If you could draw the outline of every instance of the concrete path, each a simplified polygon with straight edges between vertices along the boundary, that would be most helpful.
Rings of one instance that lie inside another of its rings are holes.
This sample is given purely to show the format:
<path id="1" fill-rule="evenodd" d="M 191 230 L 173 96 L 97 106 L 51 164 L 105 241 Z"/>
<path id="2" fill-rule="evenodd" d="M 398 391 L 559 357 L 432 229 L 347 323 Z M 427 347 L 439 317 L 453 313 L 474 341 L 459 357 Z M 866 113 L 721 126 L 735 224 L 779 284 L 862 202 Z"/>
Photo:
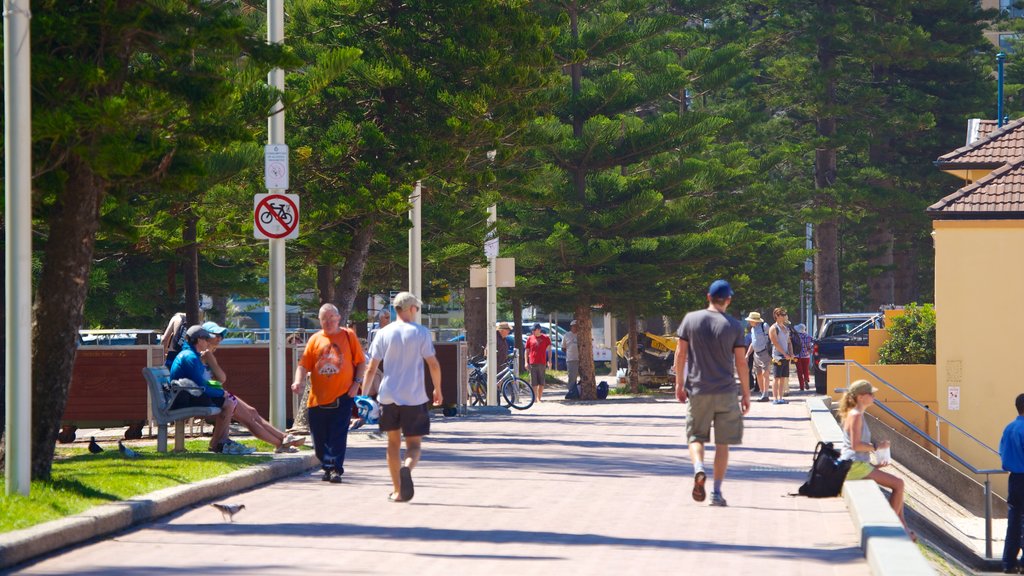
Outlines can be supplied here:
<path id="1" fill-rule="evenodd" d="M 692 470 L 683 442 L 683 406 L 670 399 L 615 399 L 594 403 L 545 402 L 509 417 L 479 416 L 435 420 L 420 466 L 415 470 L 416 496 L 410 504 L 389 503 L 383 441 L 361 430 L 351 438 L 344 485 L 321 483 L 318 474 L 304 474 L 221 500 L 247 505 L 233 523 L 224 523 L 219 512 L 208 505 L 191 508 L 139 528 L 20 567 L 24 574 L 403 574 L 697 574 L 862 575 L 870 572 L 843 500 L 790 497 L 803 480 L 815 442 L 800 396 L 784 407 L 755 403 L 746 421 L 745 444 L 731 451 L 730 474 L 723 489 L 729 508 L 716 508 L 691 500 Z M 709 472 L 713 451 L 709 449 L 706 462 Z"/>

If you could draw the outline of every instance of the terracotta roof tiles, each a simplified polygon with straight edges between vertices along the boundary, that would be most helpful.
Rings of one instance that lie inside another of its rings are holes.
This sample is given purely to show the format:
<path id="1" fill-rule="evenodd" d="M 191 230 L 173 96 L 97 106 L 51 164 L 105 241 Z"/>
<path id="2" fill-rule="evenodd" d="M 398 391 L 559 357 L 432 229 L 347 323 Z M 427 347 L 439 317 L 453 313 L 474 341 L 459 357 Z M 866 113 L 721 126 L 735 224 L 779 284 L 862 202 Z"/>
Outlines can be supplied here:
<path id="1" fill-rule="evenodd" d="M 1024 156 L 1024 117 L 1006 124 L 1000 129 L 995 129 L 985 121 L 979 122 L 977 140 L 942 156 L 935 162 L 936 166 L 944 170 L 976 168 L 995 168 L 1005 163 L 1014 161 Z"/>
<path id="2" fill-rule="evenodd" d="M 1024 218 L 1024 153 L 1021 153 L 1016 159 L 994 170 L 979 180 L 960 189 L 956 192 L 947 196 L 927 209 L 927 214 L 936 219 L 977 218 Z"/>

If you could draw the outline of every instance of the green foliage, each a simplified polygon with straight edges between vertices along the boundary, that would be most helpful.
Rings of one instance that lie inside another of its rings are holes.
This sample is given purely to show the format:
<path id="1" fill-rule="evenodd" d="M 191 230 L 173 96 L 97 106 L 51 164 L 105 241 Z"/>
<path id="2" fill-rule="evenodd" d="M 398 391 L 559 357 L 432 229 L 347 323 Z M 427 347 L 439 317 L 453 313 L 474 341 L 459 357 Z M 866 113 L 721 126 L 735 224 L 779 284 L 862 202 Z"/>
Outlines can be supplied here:
<path id="1" fill-rule="evenodd" d="M 890 337 L 879 350 L 880 364 L 934 364 L 936 359 L 936 316 L 934 308 L 930 303 L 919 306 L 915 303 L 907 306 L 903 315 L 895 317 L 886 327 Z"/>
<path id="2" fill-rule="evenodd" d="M 13 495 L 0 497 L 0 533 L 25 528 L 81 512 L 94 506 L 125 500 L 164 488 L 183 485 L 223 475 L 244 468 L 269 461 L 272 457 L 259 455 L 233 456 L 206 452 L 208 442 L 204 440 L 186 441 L 186 453 L 157 453 L 154 446 L 132 447 L 141 457 L 127 462 L 119 453 L 116 444 L 107 445 L 105 452 L 93 455 L 83 448 L 61 449 L 53 466 L 52 478 L 47 481 L 33 481 L 29 496 Z M 262 451 L 270 451 L 273 447 L 261 441 L 245 441 L 244 444 L 253 446 Z M 145 468 L 146 474 L 139 474 L 139 468 Z"/>

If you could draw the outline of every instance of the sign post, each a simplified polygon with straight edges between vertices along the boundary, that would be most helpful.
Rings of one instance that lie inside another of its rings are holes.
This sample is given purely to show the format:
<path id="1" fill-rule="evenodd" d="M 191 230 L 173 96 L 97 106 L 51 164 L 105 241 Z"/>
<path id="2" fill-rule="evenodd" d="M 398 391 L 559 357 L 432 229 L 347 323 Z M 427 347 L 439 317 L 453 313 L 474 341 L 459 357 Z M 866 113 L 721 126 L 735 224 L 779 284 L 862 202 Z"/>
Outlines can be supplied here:
<path id="1" fill-rule="evenodd" d="M 288 233 L 278 237 L 272 237 L 277 228 L 272 228 L 268 234 L 269 254 L 270 313 L 269 386 L 269 422 L 278 429 L 286 429 L 286 400 L 287 376 L 285 372 L 285 304 L 286 268 L 285 237 L 294 232 L 297 236 L 298 206 L 296 201 L 294 219 Z M 265 151 L 266 180 L 268 191 L 283 193 L 288 187 L 288 155 L 285 143 L 285 116 L 283 103 L 279 99 L 271 109 L 268 119 L 268 145 Z M 284 45 L 284 0 L 267 0 L 267 44 Z M 267 213 L 273 212 L 270 222 L 262 222 L 261 214 L 254 214 L 254 222 L 287 229 L 284 213 L 279 213 L 267 203 Z M 282 93 L 285 88 L 284 69 L 274 68 L 268 74 L 268 86 Z"/>
<path id="2" fill-rule="evenodd" d="M 299 209 L 299 196 L 294 194 L 255 194 L 254 199 L 254 237 L 258 239 L 277 240 L 293 239 L 298 237 Z"/>

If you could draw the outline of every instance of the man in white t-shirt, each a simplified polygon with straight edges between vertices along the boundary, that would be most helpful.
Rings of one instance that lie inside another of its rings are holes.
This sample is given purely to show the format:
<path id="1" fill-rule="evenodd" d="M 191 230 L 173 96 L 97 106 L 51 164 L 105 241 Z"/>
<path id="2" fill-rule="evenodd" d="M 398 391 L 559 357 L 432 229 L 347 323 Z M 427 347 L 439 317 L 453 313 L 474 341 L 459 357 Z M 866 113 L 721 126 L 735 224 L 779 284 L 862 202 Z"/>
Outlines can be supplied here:
<path id="1" fill-rule="evenodd" d="M 567 398 L 579 398 L 580 392 L 577 381 L 578 379 L 580 362 L 579 357 L 577 329 L 577 320 L 573 319 L 570 324 L 570 331 L 564 334 L 562 338 L 562 345 L 565 351 L 567 373 L 568 391 Z"/>
<path id="2" fill-rule="evenodd" d="M 389 502 L 404 502 L 412 499 L 414 492 L 411 472 L 421 457 L 421 437 L 428 435 L 430 426 L 429 407 L 430 402 L 425 387 L 424 361 L 429 367 L 433 384 L 433 404 L 440 405 L 443 401 L 441 386 L 441 371 L 428 329 L 414 321 L 416 312 L 423 306 L 420 300 L 410 292 L 402 292 L 395 296 L 394 303 L 397 319 L 378 331 L 370 347 L 370 360 L 365 379 L 370 382 L 382 361 L 388 366 L 377 395 L 381 406 L 380 431 L 388 433 L 387 461 L 393 484 L 393 491 L 389 496 Z M 401 440 L 404 434 L 406 445 L 405 460 L 400 459 Z"/>

